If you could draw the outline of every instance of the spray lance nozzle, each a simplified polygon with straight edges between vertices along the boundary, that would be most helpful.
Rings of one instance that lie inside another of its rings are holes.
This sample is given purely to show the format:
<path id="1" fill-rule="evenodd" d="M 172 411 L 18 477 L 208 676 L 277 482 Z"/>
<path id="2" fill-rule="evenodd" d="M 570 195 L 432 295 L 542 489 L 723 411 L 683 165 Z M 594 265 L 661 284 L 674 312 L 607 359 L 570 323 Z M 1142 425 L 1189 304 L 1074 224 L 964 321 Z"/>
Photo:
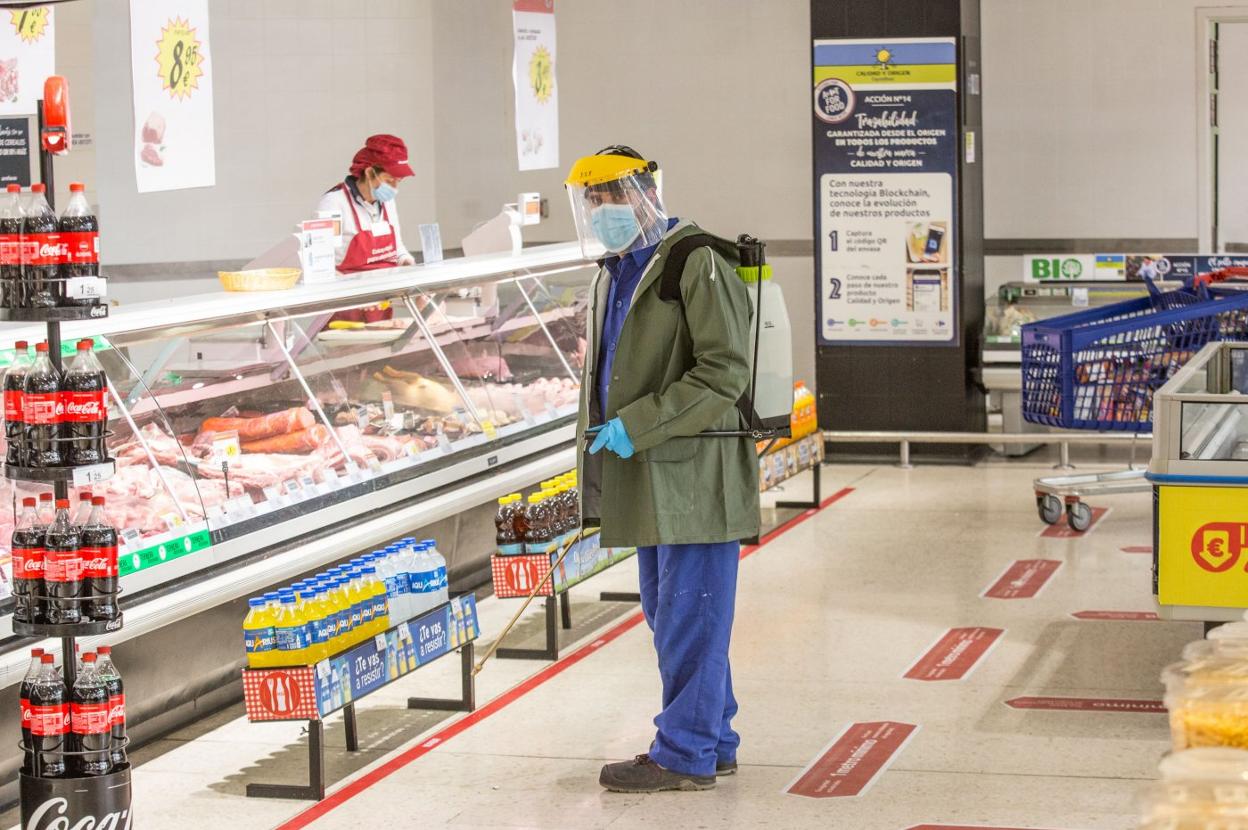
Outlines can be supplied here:
<path id="1" fill-rule="evenodd" d="M 764 263 L 764 242 L 747 234 L 741 234 L 737 239 L 738 257 L 741 267 L 756 268 Z"/>

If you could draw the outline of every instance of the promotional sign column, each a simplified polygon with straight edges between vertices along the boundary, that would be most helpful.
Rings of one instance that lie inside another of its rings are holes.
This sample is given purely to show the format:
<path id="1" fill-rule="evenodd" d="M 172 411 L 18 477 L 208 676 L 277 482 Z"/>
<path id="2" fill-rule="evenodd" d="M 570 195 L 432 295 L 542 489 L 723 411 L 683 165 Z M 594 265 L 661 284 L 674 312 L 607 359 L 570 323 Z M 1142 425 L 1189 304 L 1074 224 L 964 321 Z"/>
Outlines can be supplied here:
<path id="1" fill-rule="evenodd" d="M 958 140 L 955 39 L 947 37 L 886 40 L 815 40 L 814 48 L 815 165 L 817 178 L 816 265 L 820 285 L 818 338 L 822 344 L 957 344 L 956 294 L 951 274 L 956 274 Z"/>

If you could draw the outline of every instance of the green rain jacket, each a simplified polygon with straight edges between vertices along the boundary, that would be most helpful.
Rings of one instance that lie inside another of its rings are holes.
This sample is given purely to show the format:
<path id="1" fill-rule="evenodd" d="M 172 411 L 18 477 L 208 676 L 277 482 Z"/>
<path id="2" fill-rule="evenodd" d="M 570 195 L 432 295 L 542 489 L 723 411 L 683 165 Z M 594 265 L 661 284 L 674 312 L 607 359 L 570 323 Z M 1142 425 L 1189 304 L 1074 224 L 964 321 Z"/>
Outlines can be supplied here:
<path id="1" fill-rule="evenodd" d="M 659 298 L 660 274 L 672 244 L 687 235 L 703 232 L 692 222 L 682 221 L 666 233 L 644 270 L 619 337 L 607 401 L 598 401 L 598 350 L 611 276 L 602 266 L 591 286 L 586 357 L 582 373 L 578 427 L 578 466 L 584 524 L 601 524 L 603 546 L 619 546 L 725 542 L 756 536 L 760 524 L 758 468 L 755 442 L 747 437 L 691 437 L 704 430 L 738 430 L 744 423 L 735 404 L 749 385 L 750 307 L 746 286 L 723 256 L 707 247 L 697 248 L 687 258 L 679 284 L 684 304 Z M 607 450 L 589 456 L 585 429 L 619 416 L 637 452 L 625 460 Z"/>

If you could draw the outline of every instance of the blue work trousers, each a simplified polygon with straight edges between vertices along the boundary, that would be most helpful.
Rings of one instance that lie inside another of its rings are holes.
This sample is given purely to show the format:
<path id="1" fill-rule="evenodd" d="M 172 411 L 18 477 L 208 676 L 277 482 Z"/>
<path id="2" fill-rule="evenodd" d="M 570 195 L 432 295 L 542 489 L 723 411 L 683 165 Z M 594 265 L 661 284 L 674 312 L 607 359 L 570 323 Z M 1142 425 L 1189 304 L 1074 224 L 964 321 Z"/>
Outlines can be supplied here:
<path id="1" fill-rule="evenodd" d="M 738 708 L 732 689 L 729 662 L 729 651 L 741 543 L 726 543 L 665 545 L 638 548 L 641 604 L 647 622 L 653 631 L 663 689 L 661 713 L 654 719 L 658 732 L 648 754 L 663 768 L 689 775 L 714 776 L 717 762 L 735 761 L 740 738 L 730 724 Z"/>

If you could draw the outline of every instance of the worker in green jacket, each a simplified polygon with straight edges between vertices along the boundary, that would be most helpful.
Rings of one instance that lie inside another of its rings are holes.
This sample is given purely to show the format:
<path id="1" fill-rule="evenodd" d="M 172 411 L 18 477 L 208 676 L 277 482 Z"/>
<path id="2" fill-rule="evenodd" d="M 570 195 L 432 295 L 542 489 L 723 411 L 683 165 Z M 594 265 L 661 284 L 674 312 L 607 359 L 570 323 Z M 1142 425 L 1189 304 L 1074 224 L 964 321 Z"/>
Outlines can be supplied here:
<path id="1" fill-rule="evenodd" d="M 659 195 L 658 166 L 626 146 L 613 146 L 576 162 L 566 182 L 579 236 L 588 256 L 606 255 L 593 282 L 578 424 L 582 517 L 586 525 L 600 525 L 603 546 L 637 546 L 642 607 L 654 637 L 663 689 L 662 710 L 654 721 L 658 731 L 647 753 L 603 768 L 599 782 L 612 792 L 708 789 L 718 776 L 736 772 L 739 737 L 730 724 L 736 710 L 728 658 L 741 539 L 757 535 L 759 522 L 758 470 L 754 442 L 745 437 L 696 437 L 700 432 L 741 430 L 742 422 L 737 405 L 750 383 L 750 305 L 745 286 L 728 261 L 710 246 L 694 248 L 681 271 L 664 276 L 663 265 L 677 241 L 701 231 L 691 222 L 669 217 Z"/>

